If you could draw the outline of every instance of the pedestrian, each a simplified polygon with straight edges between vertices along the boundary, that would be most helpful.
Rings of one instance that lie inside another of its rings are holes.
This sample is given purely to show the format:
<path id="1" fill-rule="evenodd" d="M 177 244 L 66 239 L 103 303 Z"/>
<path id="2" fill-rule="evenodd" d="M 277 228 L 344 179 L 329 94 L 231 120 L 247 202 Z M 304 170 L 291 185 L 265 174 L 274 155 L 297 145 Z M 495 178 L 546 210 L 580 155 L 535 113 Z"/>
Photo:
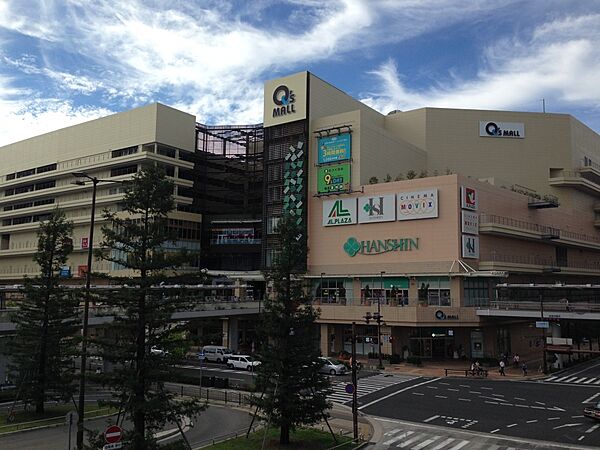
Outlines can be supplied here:
<path id="1" fill-rule="evenodd" d="M 518 368 L 519 366 L 520 358 L 518 354 L 515 354 L 513 357 L 513 364 L 515 368 Z"/>
<path id="2" fill-rule="evenodd" d="M 522 366 L 523 376 L 527 376 L 527 373 L 528 367 L 525 361 L 524 363 L 523 361 Z"/>
<path id="3" fill-rule="evenodd" d="M 505 373 L 505 364 L 504 360 L 501 360 L 499 364 L 499 372 L 501 376 L 506 376 Z"/>
<path id="4" fill-rule="evenodd" d="M 475 371 L 478 376 L 482 375 L 481 374 L 481 369 L 482 371 L 479 361 L 476 361 L 475 364 Z"/>

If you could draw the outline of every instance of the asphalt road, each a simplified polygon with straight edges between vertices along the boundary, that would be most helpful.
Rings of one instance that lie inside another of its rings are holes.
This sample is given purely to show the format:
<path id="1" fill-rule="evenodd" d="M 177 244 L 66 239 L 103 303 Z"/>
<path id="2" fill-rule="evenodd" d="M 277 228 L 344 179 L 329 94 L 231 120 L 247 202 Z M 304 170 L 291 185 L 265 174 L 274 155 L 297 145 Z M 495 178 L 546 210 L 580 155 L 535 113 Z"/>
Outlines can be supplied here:
<path id="1" fill-rule="evenodd" d="M 185 434 L 190 443 L 194 445 L 209 441 L 231 433 L 246 431 L 252 418 L 247 411 L 232 409 L 215 406 L 211 406 L 198 416 L 191 419 L 193 426 L 186 427 Z M 20 432 L 0 437 L 0 449 L 5 450 L 64 450 L 68 443 L 68 426 L 63 426 Z M 109 423 L 114 423 L 114 416 L 109 418 L 86 421 L 86 428 L 97 430 L 104 430 Z M 180 434 L 171 438 L 160 440 L 161 443 L 171 442 L 180 439 Z M 71 443 L 74 447 L 76 436 L 76 426 L 72 427 Z M 169 424 L 165 427 L 165 431 L 177 429 L 175 424 Z"/>
<path id="2" fill-rule="evenodd" d="M 473 379 L 437 378 L 417 378 L 363 398 L 359 409 L 365 413 L 381 417 L 404 420 L 465 430 L 471 430 L 485 433 L 579 445 L 600 446 L 600 424 L 582 416 L 584 402 L 590 403 L 600 392 L 600 387 L 583 389 L 574 386 L 536 382 L 496 381 Z"/>
<path id="3" fill-rule="evenodd" d="M 600 389 L 600 358 L 596 358 L 591 360 L 560 371 L 553 374 L 545 379 L 546 382 L 561 383 L 580 385 L 594 385 Z"/>

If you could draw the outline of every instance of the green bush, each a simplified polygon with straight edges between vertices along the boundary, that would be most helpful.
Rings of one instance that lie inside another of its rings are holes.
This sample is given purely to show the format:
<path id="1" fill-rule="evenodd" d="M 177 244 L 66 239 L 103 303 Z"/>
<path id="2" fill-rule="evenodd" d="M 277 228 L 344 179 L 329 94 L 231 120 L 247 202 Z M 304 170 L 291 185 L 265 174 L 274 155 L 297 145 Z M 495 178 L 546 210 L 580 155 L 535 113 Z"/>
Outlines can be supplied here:
<path id="1" fill-rule="evenodd" d="M 407 363 L 409 363 L 413 364 L 417 366 L 421 366 L 422 365 L 422 361 L 420 357 L 414 356 L 409 356 L 406 360 Z"/>

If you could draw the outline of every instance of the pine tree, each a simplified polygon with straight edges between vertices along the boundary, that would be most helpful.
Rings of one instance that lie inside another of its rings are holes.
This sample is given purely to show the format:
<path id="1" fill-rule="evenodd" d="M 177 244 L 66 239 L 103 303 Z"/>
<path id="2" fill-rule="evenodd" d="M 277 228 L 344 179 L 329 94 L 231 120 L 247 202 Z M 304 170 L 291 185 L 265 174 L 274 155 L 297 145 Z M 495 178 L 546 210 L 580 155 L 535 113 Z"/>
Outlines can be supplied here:
<path id="1" fill-rule="evenodd" d="M 73 384 L 74 372 L 72 361 L 76 347 L 75 338 L 78 326 L 77 301 L 72 292 L 68 292 L 60 286 L 60 268 L 65 264 L 72 249 L 72 222 L 66 220 L 64 213 L 58 209 L 53 212 L 48 220 L 41 223 L 38 232 L 38 247 L 33 259 L 40 266 L 40 275 L 24 281 L 24 297 L 12 319 L 16 324 L 16 335 L 9 345 L 10 369 L 17 384 L 20 398 L 26 402 L 34 404 L 36 413 L 43 414 L 45 401 L 53 400 L 68 401 L 77 387 Z"/>
<path id="2" fill-rule="evenodd" d="M 127 214 L 105 211 L 104 216 L 108 224 L 103 227 L 104 239 L 98 254 L 101 258 L 130 271 L 134 279 L 120 280 L 122 287 L 103 299 L 105 303 L 119 309 L 122 313 L 117 315 L 105 338 L 92 341 L 105 360 L 113 364 L 115 369 L 97 378 L 116 392 L 113 404 L 120 407 L 133 424 L 133 429 L 125 432 L 125 438 L 133 450 L 150 449 L 158 446 L 152 435 L 169 421 L 181 422 L 183 417 L 191 417 L 203 408 L 196 400 L 174 401 L 174 395 L 165 388 L 164 382 L 173 379 L 173 364 L 177 348 L 181 347 L 182 334 L 179 327 L 169 323 L 172 313 L 185 306 L 186 292 L 174 292 L 170 289 L 160 289 L 175 272 L 189 257 L 185 252 L 172 249 L 176 236 L 169 230 L 167 214 L 174 209 L 173 190 L 174 186 L 161 168 L 149 167 L 137 173 L 126 187 L 122 210 Z"/>
<path id="3" fill-rule="evenodd" d="M 285 216 L 279 223 L 277 228 L 280 239 L 280 247 L 270 271 L 265 274 L 273 287 L 274 296 L 266 301 L 258 330 L 261 343 L 258 353 L 258 358 L 262 364 L 257 367 L 257 389 L 264 394 L 255 401 L 265 418 L 280 429 L 280 443 L 284 445 L 289 444 L 289 433 L 298 426 L 314 424 L 322 419 L 325 410 L 329 407 L 326 397 L 329 390 L 328 380 L 318 372 L 322 364 L 319 359 L 318 341 L 316 323 L 318 312 L 313 309 L 302 288 L 301 272 L 306 260 L 306 245 L 300 227 L 293 216 Z"/>

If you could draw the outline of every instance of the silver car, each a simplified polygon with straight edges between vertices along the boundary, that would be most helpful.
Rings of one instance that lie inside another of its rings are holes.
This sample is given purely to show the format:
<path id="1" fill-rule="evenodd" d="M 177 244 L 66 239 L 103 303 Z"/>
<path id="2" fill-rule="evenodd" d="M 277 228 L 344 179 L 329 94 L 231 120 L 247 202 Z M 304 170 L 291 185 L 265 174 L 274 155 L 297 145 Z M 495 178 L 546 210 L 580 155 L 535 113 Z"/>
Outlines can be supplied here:
<path id="1" fill-rule="evenodd" d="M 319 371 L 320 373 L 324 373 L 332 375 L 342 375 L 346 373 L 346 366 L 340 361 L 334 358 L 323 357 L 318 358 L 322 361 L 322 365 Z"/>

